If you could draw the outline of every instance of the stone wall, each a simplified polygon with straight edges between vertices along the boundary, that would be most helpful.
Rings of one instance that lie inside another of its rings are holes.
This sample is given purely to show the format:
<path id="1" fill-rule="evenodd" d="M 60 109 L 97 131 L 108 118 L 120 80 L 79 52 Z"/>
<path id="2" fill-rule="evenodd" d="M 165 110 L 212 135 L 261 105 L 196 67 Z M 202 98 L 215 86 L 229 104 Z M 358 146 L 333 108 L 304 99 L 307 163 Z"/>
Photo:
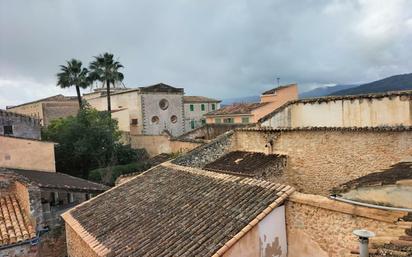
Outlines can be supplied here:
<path id="1" fill-rule="evenodd" d="M 356 126 L 360 127 L 367 126 L 396 126 L 401 125 L 408 126 L 412 126 L 412 90 L 405 92 L 400 92 L 354 96 L 326 97 L 311 99 L 305 99 L 289 102 L 261 120 L 262 126 L 275 128 L 282 127 L 296 127 L 317 126 L 340 127 L 349 127 Z"/>
<path id="2" fill-rule="evenodd" d="M 98 257 L 98 256 L 81 237 L 66 223 L 65 229 L 66 228 L 67 253 L 69 257 L 85 257 L 83 256 L 92 257 Z"/>
<path id="3" fill-rule="evenodd" d="M 39 254 L 38 248 L 39 249 L 38 245 L 33 246 L 29 243 L 31 242 L 27 242 L 21 245 L 17 245 L 9 248 L 1 249 L 0 250 L 0 256 L 3 257 L 44 257 L 40 255 Z"/>
<path id="4" fill-rule="evenodd" d="M 0 110 L 0 135 L 5 135 L 5 126 L 12 126 L 12 133 L 10 136 L 33 139 L 41 139 L 41 128 L 39 120 L 32 117 L 11 112 Z"/>
<path id="5" fill-rule="evenodd" d="M 79 104 L 77 100 L 73 100 L 75 101 L 53 102 L 47 102 L 43 103 L 42 107 L 43 109 L 43 124 L 44 126 L 48 126 L 52 121 L 59 118 L 63 118 L 77 115 L 77 114 L 79 110 Z"/>
<path id="6" fill-rule="evenodd" d="M 29 139 L 24 139 L 4 136 L 0 136 L 0 167 L 33 170 L 52 172 L 55 172 L 55 164 L 54 147 L 54 143 L 48 142 Z"/>
<path id="7" fill-rule="evenodd" d="M 135 149 L 140 149 L 145 148 L 150 157 L 152 157 L 162 153 L 184 153 L 189 151 L 202 144 L 203 143 L 186 140 L 181 140 L 169 138 L 171 137 L 167 135 L 130 135 L 130 139 L 131 147 Z"/>
<path id="8" fill-rule="evenodd" d="M 213 140 L 209 143 L 205 145 L 200 146 L 194 149 L 183 156 L 179 157 L 172 161 L 175 164 L 186 166 L 197 167 L 202 167 L 211 162 L 216 160 L 231 150 L 230 145 L 231 147 L 232 141 L 233 131 L 229 131 Z"/>
<path id="9" fill-rule="evenodd" d="M 313 194 L 327 195 L 332 188 L 348 181 L 388 167 L 412 155 L 412 132 L 410 128 L 376 129 L 336 129 L 315 128 L 311 129 L 269 130 L 247 129 L 236 131 L 233 137 L 232 149 L 242 151 L 267 152 L 268 142 L 273 141 L 272 152 L 288 156 L 288 165 L 283 178 L 285 182 L 296 187 L 298 191 Z"/>
<path id="10" fill-rule="evenodd" d="M 207 124 L 203 126 L 184 134 L 178 137 L 178 139 L 187 140 L 211 140 L 222 134 L 226 133 L 225 132 L 239 128 L 243 128 L 251 125 L 249 124 L 217 124 L 211 123 L 213 124 Z"/>
<path id="11" fill-rule="evenodd" d="M 289 199 L 286 204 L 286 218 L 288 242 L 288 257 L 351 257 L 355 256 L 349 253 L 357 248 L 358 244 L 358 238 L 352 234 L 353 230 L 358 229 L 365 229 L 375 232 L 377 237 L 371 240 L 371 244 L 388 240 L 392 237 L 397 237 L 404 234 L 405 228 L 397 224 L 397 220 L 407 214 L 403 212 L 395 212 L 362 207 L 335 201 L 322 196 L 308 195 L 295 192 Z"/>

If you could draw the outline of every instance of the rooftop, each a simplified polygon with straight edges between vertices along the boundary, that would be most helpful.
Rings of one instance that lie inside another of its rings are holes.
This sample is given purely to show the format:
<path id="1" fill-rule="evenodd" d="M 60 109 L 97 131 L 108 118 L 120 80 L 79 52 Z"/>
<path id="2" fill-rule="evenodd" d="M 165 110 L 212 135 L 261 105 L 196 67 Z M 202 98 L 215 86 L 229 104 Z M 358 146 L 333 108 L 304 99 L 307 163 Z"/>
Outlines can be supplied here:
<path id="1" fill-rule="evenodd" d="M 32 224 L 25 211 L 21 207 L 19 202 L 14 194 L 10 194 L 8 195 L 2 195 L 0 198 L 0 247 L 2 247 L 20 242 L 31 239 L 37 236 L 34 228 Z"/>
<path id="2" fill-rule="evenodd" d="M 284 156 L 275 154 L 267 154 L 255 152 L 237 151 L 233 151 L 210 163 L 205 166 L 204 169 L 212 171 L 227 173 L 235 174 L 252 177 L 258 175 L 262 175 L 261 171 L 274 163 Z"/>
<path id="3" fill-rule="evenodd" d="M 202 96 L 184 96 L 183 99 L 184 103 L 218 103 L 222 101 L 220 100 L 219 100 Z"/>
<path id="4" fill-rule="evenodd" d="M 59 95 L 56 95 L 48 97 L 33 101 L 29 102 L 14 106 L 7 106 L 6 109 L 11 109 L 22 106 L 40 102 L 54 102 L 73 101 L 77 101 L 77 97 L 75 96 L 65 96 L 61 94 L 57 94 Z"/>
<path id="5" fill-rule="evenodd" d="M 331 190 L 335 193 L 344 193 L 352 189 L 355 189 L 361 187 L 377 186 L 386 185 L 391 185 L 396 184 L 400 181 L 405 180 L 412 180 L 412 161 L 407 161 L 403 162 L 400 162 L 383 171 L 379 172 L 372 173 L 356 179 L 347 182 Z"/>
<path id="6" fill-rule="evenodd" d="M 41 188 L 58 189 L 77 191 L 94 192 L 101 192 L 109 189 L 108 187 L 100 184 L 96 183 L 83 179 L 71 176 L 63 173 L 51 172 L 37 171 L 16 169 L 0 168 L 0 173 L 5 172 L 9 173 L 11 172 L 20 176 L 27 180 L 36 184 Z"/>
<path id="7" fill-rule="evenodd" d="M 276 93 L 276 91 L 290 87 L 297 86 L 296 84 L 286 84 L 288 85 L 284 85 L 274 88 L 275 89 L 271 89 L 262 93 L 262 95 L 268 95 Z"/>
<path id="8" fill-rule="evenodd" d="M 239 103 L 237 104 L 229 105 L 211 112 L 207 113 L 206 116 L 221 115 L 225 115 L 244 114 L 251 114 L 252 111 L 263 106 L 267 104 L 268 103 Z"/>
<path id="9" fill-rule="evenodd" d="M 347 100 L 368 99 L 379 99 L 389 97 L 394 97 L 403 96 L 407 97 L 412 98 L 412 90 L 407 91 L 397 91 L 381 93 L 371 94 L 350 95 L 336 96 L 328 96 L 315 98 L 311 98 L 294 100 L 288 102 L 261 118 L 258 122 L 261 123 L 271 118 L 275 114 L 282 111 L 289 106 L 295 104 L 311 104 L 328 102 L 333 101 Z"/>
<path id="10" fill-rule="evenodd" d="M 268 213 L 279 205 L 295 190 L 291 187 L 248 178 L 244 178 L 175 165 L 168 163 L 156 167 L 70 210 L 62 215 L 64 219 L 98 255 L 132 256 L 211 256 L 217 252 L 222 253 L 228 248 L 227 244 L 232 243 L 261 220 Z"/>

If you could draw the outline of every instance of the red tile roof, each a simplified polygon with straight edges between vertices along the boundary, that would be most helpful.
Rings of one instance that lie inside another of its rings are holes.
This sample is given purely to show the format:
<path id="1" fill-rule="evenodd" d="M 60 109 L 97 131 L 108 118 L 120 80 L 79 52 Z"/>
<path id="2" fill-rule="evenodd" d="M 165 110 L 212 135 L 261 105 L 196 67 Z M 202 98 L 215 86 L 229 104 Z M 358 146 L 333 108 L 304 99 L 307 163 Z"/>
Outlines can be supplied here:
<path id="1" fill-rule="evenodd" d="M 22 209 L 19 202 L 14 194 L 8 194 L 0 197 L 0 246 L 4 246 L 16 243 L 30 239 L 36 237 L 36 233 L 34 228 L 25 210 Z"/>
<path id="2" fill-rule="evenodd" d="M 207 113 L 206 116 L 222 115 L 226 115 L 245 114 L 251 114 L 251 110 L 252 111 L 265 105 L 269 103 L 239 103 L 237 104 L 229 105 L 211 112 Z"/>

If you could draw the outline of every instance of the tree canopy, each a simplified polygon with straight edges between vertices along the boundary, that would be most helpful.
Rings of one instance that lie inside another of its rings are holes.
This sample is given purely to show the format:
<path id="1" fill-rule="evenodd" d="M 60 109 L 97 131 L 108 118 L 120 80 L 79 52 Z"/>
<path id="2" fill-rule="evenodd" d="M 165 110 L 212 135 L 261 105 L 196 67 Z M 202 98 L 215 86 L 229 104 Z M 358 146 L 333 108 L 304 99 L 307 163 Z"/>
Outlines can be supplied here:
<path id="1" fill-rule="evenodd" d="M 75 116 L 54 120 L 48 127 L 43 130 L 42 140 L 48 140 L 58 143 L 55 147 L 56 167 L 57 171 L 84 178 L 88 178 L 88 172 L 93 169 L 105 167 L 118 164 L 126 164 L 137 160 L 137 152 L 128 146 L 123 145 L 119 142 L 121 135 L 118 129 L 117 121 L 111 119 L 107 112 L 100 112 L 87 106 Z"/>
<path id="2" fill-rule="evenodd" d="M 67 65 L 60 65 L 61 72 L 57 74 L 57 86 L 64 88 L 75 86 L 78 100 L 80 109 L 82 107 L 82 103 L 80 91 L 80 88 L 87 88 L 91 83 L 88 76 L 88 71 L 86 68 L 82 68 L 82 62 L 76 59 L 72 59 L 69 61 L 67 61 Z"/>

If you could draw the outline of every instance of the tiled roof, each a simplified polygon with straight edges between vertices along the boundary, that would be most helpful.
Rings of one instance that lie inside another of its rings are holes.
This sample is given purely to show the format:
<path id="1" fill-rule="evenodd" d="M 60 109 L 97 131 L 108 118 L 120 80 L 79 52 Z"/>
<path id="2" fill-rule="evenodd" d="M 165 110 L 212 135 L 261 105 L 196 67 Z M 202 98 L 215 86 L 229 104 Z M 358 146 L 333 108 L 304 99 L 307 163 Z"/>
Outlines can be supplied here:
<path id="1" fill-rule="evenodd" d="M 11 106 L 7 106 L 6 109 L 12 109 L 18 107 L 35 103 L 40 102 L 47 102 L 56 101 L 60 102 L 67 101 L 77 101 L 77 97 L 75 96 L 65 96 L 61 94 L 57 94 L 59 95 L 56 95 L 48 97 L 33 101 L 25 103 L 19 105 Z"/>
<path id="2" fill-rule="evenodd" d="M 269 103 L 239 103 L 237 104 L 229 105 L 211 112 L 207 113 L 206 116 L 221 115 L 225 115 L 244 114 L 251 114 L 251 111 L 267 104 Z"/>
<path id="3" fill-rule="evenodd" d="M 2 195 L 0 198 L 0 247 L 24 241 L 36 237 L 36 232 L 29 219 L 26 212 L 22 209 L 14 193 L 9 195 Z"/>
<path id="4" fill-rule="evenodd" d="M 284 158 L 285 156 L 274 154 L 267 154 L 255 152 L 237 151 L 233 151 L 212 162 L 208 164 L 203 167 L 207 170 L 220 172 L 224 172 L 248 176 L 252 177 L 257 175 L 261 175 L 261 171 L 271 165 L 275 162 L 279 160 L 279 158 Z"/>
<path id="5" fill-rule="evenodd" d="M 376 132 L 382 131 L 380 132 L 389 131 L 412 131 L 412 126 L 378 126 L 376 127 L 297 127 L 289 128 L 291 127 L 282 128 L 262 127 L 240 128 L 234 129 L 237 131 L 252 131 L 273 132 L 296 131 L 378 131 Z"/>
<path id="6" fill-rule="evenodd" d="M 288 102 L 261 118 L 260 118 L 258 122 L 261 123 L 269 119 L 274 115 L 282 111 L 289 106 L 295 104 L 311 104 L 328 102 L 333 101 L 347 100 L 368 99 L 379 99 L 389 97 L 396 97 L 400 96 L 412 98 L 412 90 L 407 91 L 397 91 L 382 93 L 367 94 L 353 95 L 333 96 L 329 96 L 314 98 L 303 99 L 293 100 Z"/>
<path id="7" fill-rule="evenodd" d="M 400 162 L 383 171 L 379 172 L 371 173 L 367 175 L 363 176 L 347 182 L 331 190 L 335 193 L 343 193 L 356 188 L 367 186 L 375 186 L 396 184 L 398 181 L 405 180 L 412 180 L 412 162 L 406 161 L 408 162 Z"/>
<path id="8" fill-rule="evenodd" d="M 218 103 L 222 101 L 220 100 L 219 100 L 202 96 L 184 96 L 183 99 L 184 103 Z"/>
<path id="9" fill-rule="evenodd" d="M 177 93 L 183 93 L 184 91 L 184 89 L 183 88 L 179 88 L 173 87 L 169 85 L 163 83 L 159 83 L 154 85 L 143 87 L 139 87 L 140 92 L 158 92 Z"/>
<path id="10" fill-rule="evenodd" d="M 262 95 L 266 95 L 273 94 L 277 91 L 281 89 L 288 88 L 288 87 L 297 86 L 296 84 L 289 84 L 287 85 L 283 85 L 273 89 L 263 92 Z"/>
<path id="11" fill-rule="evenodd" d="M 99 256 L 204 256 L 221 256 L 228 248 L 262 219 L 272 210 L 282 203 L 293 191 L 293 187 L 248 178 L 244 178 L 186 167 L 179 166 L 168 163 L 156 167 L 135 178 L 112 189 L 70 210 L 61 216 Z"/>
<path id="12" fill-rule="evenodd" d="M 29 170 L 11 169 L 0 168 L 0 172 L 12 172 L 27 179 L 28 181 L 36 183 L 39 187 L 43 188 L 58 189 L 63 189 L 76 191 L 93 192 L 100 192 L 104 191 L 108 189 L 108 187 L 103 185 L 86 180 L 61 173 L 53 172 L 33 171 Z"/>

